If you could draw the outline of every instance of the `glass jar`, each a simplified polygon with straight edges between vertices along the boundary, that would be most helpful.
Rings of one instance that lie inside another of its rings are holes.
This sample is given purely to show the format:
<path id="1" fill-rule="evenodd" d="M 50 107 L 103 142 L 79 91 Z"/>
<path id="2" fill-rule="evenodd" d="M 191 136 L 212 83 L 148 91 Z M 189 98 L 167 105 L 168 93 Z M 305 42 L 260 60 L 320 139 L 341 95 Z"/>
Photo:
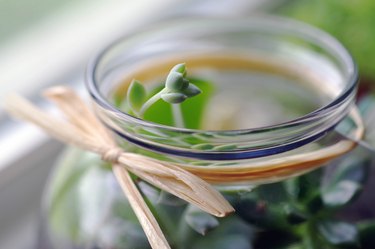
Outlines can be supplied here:
<path id="1" fill-rule="evenodd" d="M 179 165 L 219 188 L 235 206 L 241 207 L 241 198 L 255 187 L 263 184 L 282 181 L 315 170 L 348 153 L 356 146 L 355 142 L 345 139 L 334 130 L 338 124 L 351 124 L 345 135 L 355 140 L 360 140 L 364 133 L 362 121 L 354 105 L 358 76 L 355 64 L 347 51 L 332 37 L 312 27 L 290 20 L 267 16 L 248 19 L 204 19 L 174 22 L 170 24 L 160 24 L 119 40 L 102 51 L 88 67 L 86 82 L 97 116 L 111 132 L 123 149 Z M 44 226 L 51 248 L 149 248 L 149 244 L 128 203 L 111 172 L 111 166 L 95 155 L 75 149 L 68 149 L 59 161 L 46 192 Z M 253 248 L 253 238 L 257 236 L 257 229 L 240 213 L 218 220 L 203 213 L 182 201 L 139 180 L 138 185 L 151 207 L 170 243 L 172 248 Z M 116 103 L 126 95 L 127 87 L 133 78 L 140 80 L 148 90 L 158 86 L 173 65 L 185 62 L 193 82 L 204 88 L 200 111 L 191 116 L 193 121 L 185 120 L 189 128 L 178 128 L 167 122 L 170 110 L 166 109 L 150 121 L 141 120 L 122 111 Z M 278 196 L 277 190 L 273 195 Z"/>

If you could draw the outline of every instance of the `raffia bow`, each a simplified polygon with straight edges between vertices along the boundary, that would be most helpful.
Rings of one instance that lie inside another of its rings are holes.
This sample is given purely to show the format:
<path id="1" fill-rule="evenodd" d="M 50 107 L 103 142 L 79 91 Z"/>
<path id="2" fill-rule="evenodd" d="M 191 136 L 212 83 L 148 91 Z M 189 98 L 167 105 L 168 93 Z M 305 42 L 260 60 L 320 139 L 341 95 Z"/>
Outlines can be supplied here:
<path id="1" fill-rule="evenodd" d="M 206 212 L 219 217 L 223 217 L 234 211 L 233 207 L 226 201 L 224 197 L 209 184 L 191 173 L 173 164 L 163 163 L 148 157 L 132 153 L 125 152 L 117 146 L 105 127 L 100 123 L 92 112 L 80 98 L 76 95 L 74 91 L 66 87 L 52 87 L 45 92 L 45 96 L 56 104 L 67 120 L 65 121 L 54 117 L 38 108 L 20 96 L 12 96 L 7 102 L 6 108 L 13 115 L 36 124 L 52 136 L 64 142 L 101 155 L 102 159 L 112 163 L 115 176 L 127 198 L 147 236 L 151 247 L 155 249 L 166 249 L 170 247 L 155 218 L 149 209 L 131 178 L 129 172 L 133 173 L 142 179 L 157 187 L 177 196 L 182 199 L 197 206 Z"/>

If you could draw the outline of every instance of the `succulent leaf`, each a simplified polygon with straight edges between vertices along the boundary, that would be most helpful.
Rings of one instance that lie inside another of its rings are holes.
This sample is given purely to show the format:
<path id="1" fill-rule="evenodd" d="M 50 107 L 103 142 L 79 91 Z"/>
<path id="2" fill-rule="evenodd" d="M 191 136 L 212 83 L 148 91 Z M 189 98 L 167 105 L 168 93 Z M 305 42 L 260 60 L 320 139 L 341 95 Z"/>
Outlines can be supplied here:
<path id="1" fill-rule="evenodd" d="M 198 87 L 193 84 L 189 83 L 187 88 L 183 90 L 183 93 L 189 97 L 189 98 L 197 95 L 201 93 L 201 91 Z"/>
<path id="2" fill-rule="evenodd" d="M 269 203 L 259 199 L 256 197 L 251 197 L 249 198 L 243 199 L 234 206 L 236 211 L 237 215 L 247 222 L 263 229 L 284 230 L 288 228 L 289 224 L 286 219 L 284 211 L 279 205 L 269 205 Z"/>
<path id="3" fill-rule="evenodd" d="M 318 229 L 320 233 L 325 239 L 329 243 L 336 246 L 353 246 L 358 245 L 359 238 L 357 229 L 355 225 L 345 222 L 330 220 L 326 220 L 318 222 Z"/>
<path id="4" fill-rule="evenodd" d="M 232 248 L 239 249 L 253 249 L 253 247 L 250 242 L 248 237 L 244 235 L 240 234 L 228 234 L 230 235 L 225 234 L 221 236 L 220 235 L 218 236 L 214 239 L 207 239 L 194 247 L 191 248 L 205 248 L 224 249 Z"/>
<path id="5" fill-rule="evenodd" d="M 171 69 L 171 72 L 177 72 L 182 74 L 186 73 L 186 67 L 185 63 L 181 63 L 176 65 Z"/>
<path id="6" fill-rule="evenodd" d="M 144 87 L 139 81 L 135 80 L 133 80 L 130 85 L 127 92 L 127 100 L 130 107 L 132 109 L 136 111 L 137 111 L 141 108 L 144 103 L 146 99 L 146 91 Z"/>
<path id="7" fill-rule="evenodd" d="M 371 160 L 368 158 L 361 156 L 360 158 L 356 155 L 351 154 L 353 155 L 346 157 L 344 161 L 338 166 L 334 173 L 333 178 L 331 181 L 333 185 L 334 184 L 344 180 L 348 180 L 361 184 L 365 183 L 369 174 L 369 172 L 371 164 Z"/>
<path id="8" fill-rule="evenodd" d="M 182 89 L 185 90 L 187 89 L 185 88 L 188 88 L 190 84 L 189 80 L 185 78 L 183 78 L 183 84 Z"/>
<path id="9" fill-rule="evenodd" d="M 331 188 L 322 193 L 322 198 L 325 206 L 330 207 L 336 208 L 344 206 L 352 201 L 358 194 L 362 189 L 362 186 L 355 182 L 354 181 L 344 180 L 345 181 L 341 181 L 335 185 Z"/>
<path id="10" fill-rule="evenodd" d="M 185 94 L 179 93 L 175 93 L 171 92 L 173 93 L 166 93 L 161 95 L 161 98 L 166 102 L 173 104 L 177 104 L 182 102 L 187 99 L 187 96 Z"/>
<path id="11" fill-rule="evenodd" d="M 170 72 L 167 77 L 166 82 L 166 87 L 170 90 L 176 92 L 178 92 L 184 89 L 185 86 L 186 88 L 186 82 L 185 84 L 183 76 L 181 73 L 177 72 Z"/>
<path id="12" fill-rule="evenodd" d="M 305 207 L 306 211 L 307 211 L 311 214 L 315 214 L 319 213 L 323 208 L 324 210 L 324 203 L 321 194 L 322 193 L 318 190 L 316 190 L 310 197 L 302 202 L 302 203 Z"/>
<path id="13" fill-rule="evenodd" d="M 302 201 L 307 200 L 313 198 L 316 194 L 317 190 L 320 186 L 320 182 L 322 178 L 322 171 L 321 169 L 317 169 L 307 174 L 297 177 L 288 180 L 283 183 L 287 192 L 289 195 L 291 197 L 297 201 Z"/>
<path id="14" fill-rule="evenodd" d="M 289 224 L 293 225 L 297 225 L 305 222 L 306 220 L 307 222 L 308 217 L 307 215 L 294 207 L 290 205 L 288 205 L 284 207 L 284 211 L 286 215 L 286 218 Z"/>
<path id="15" fill-rule="evenodd" d="M 344 158 L 342 162 L 337 166 L 326 184 L 321 189 L 324 205 L 330 208 L 337 208 L 342 207 L 350 203 L 358 196 L 362 189 L 363 184 L 365 183 L 369 174 L 369 170 L 371 165 L 371 160 L 365 157 L 356 155 L 352 153 L 349 157 Z"/>
<path id="16" fill-rule="evenodd" d="M 217 219 L 211 215 L 192 206 L 189 206 L 185 215 L 185 220 L 190 227 L 197 232 L 202 235 L 204 235 L 210 230 L 211 230 L 219 225 L 219 223 Z"/>

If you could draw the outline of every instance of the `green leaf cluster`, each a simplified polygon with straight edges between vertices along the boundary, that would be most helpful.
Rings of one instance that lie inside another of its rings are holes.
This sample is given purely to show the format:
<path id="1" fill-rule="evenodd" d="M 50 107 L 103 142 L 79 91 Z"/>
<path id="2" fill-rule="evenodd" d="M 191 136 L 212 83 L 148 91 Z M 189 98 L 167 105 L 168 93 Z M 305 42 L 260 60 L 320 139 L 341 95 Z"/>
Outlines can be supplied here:
<path id="1" fill-rule="evenodd" d="M 309 248 L 313 249 L 348 248 L 371 248 L 369 243 L 374 240 L 369 234 L 375 235 L 375 220 L 364 225 L 351 223 L 338 218 L 339 212 L 356 200 L 366 182 L 369 171 L 371 159 L 352 153 L 336 165 L 331 167 L 325 173 L 321 168 L 310 173 L 282 182 L 260 186 L 252 192 L 242 196 L 236 203 L 235 207 L 239 216 L 250 224 L 256 226 L 259 230 L 253 241 L 255 248 Z M 272 236 L 272 240 L 268 239 Z"/>
<path id="2" fill-rule="evenodd" d="M 166 235 L 173 248 L 186 249 L 214 248 L 221 249 L 235 248 L 246 249 L 258 248 L 319 249 L 353 248 L 372 249 L 375 242 L 375 220 L 367 220 L 356 224 L 342 219 L 340 213 L 357 199 L 367 180 L 371 161 L 355 151 L 333 165 L 325 173 L 322 169 L 282 182 L 259 186 L 251 192 L 226 194 L 227 199 L 235 206 L 236 214 L 222 219 L 217 219 L 165 192 L 157 189 L 143 182 L 138 182 L 139 187 Z M 63 171 L 59 171 L 51 189 L 49 213 L 51 229 L 64 238 L 68 238 L 76 244 L 85 245 L 92 243 L 106 244 L 108 248 L 128 248 L 149 249 L 149 244 L 137 220 L 121 190 L 117 185 L 107 164 L 103 163 L 96 155 L 75 150 L 69 152 L 61 162 Z M 95 229 L 100 223 L 100 230 Z"/>
<path id="3" fill-rule="evenodd" d="M 201 93 L 201 90 L 196 86 L 190 82 L 188 78 L 186 78 L 186 68 L 184 63 L 177 65 L 173 67 L 167 76 L 164 87 L 158 92 L 147 99 L 147 95 L 146 90 L 142 84 L 138 80 L 133 80 L 128 88 L 126 102 L 127 100 L 127 105 L 130 109 L 130 111 L 138 117 L 143 118 L 145 112 L 148 109 L 160 99 L 162 99 L 166 102 L 172 104 L 179 104 L 183 102 L 187 99 L 195 96 Z"/>
<path id="4" fill-rule="evenodd" d="M 191 86 L 194 85 L 194 88 L 200 89 L 201 93 L 188 101 L 180 102 L 182 118 L 185 122 L 185 128 L 195 129 L 199 129 L 203 121 L 203 116 L 208 102 L 209 102 L 214 91 L 214 86 L 211 82 L 193 77 L 188 78 Z M 117 106 L 123 111 L 135 116 L 137 115 L 147 99 L 150 99 L 158 93 L 161 92 L 164 87 L 164 83 L 159 84 L 148 92 L 140 82 L 134 80 L 130 85 L 128 89 L 126 98 L 118 101 Z M 160 98 L 144 112 L 143 119 L 149 121 L 165 125 L 172 126 L 174 125 L 174 119 L 171 104 Z"/>
<path id="5" fill-rule="evenodd" d="M 132 81 L 127 90 L 126 99 L 121 99 L 117 93 L 114 102 L 123 111 L 139 118 L 165 125 L 176 126 L 182 128 L 198 129 L 201 123 L 204 110 L 209 98 L 212 93 L 213 85 L 203 80 L 187 77 L 187 72 L 185 64 L 181 63 L 172 68 L 166 78 L 165 82 L 152 89 L 148 92 L 142 83 L 136 80 Z M 184 101 L 191 98 L 195 101 Z M 203 89 L 204 94 L 201 94 Z"/>

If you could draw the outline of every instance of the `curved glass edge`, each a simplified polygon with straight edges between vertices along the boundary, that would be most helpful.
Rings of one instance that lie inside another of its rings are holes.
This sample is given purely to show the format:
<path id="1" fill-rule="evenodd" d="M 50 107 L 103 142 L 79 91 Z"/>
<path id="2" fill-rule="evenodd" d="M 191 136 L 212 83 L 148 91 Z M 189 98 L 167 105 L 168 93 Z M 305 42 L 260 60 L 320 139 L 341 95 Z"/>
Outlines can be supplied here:
<path id="1" fill-rule="evenodd" d="M 305 115 L 284 123 L 270 126 L 249 129 L 220 131 L 220 133 L 229 136 L 245 134 L 257 134 L 271 130 L 281 130 L 293 127 L 302 126 L 318 120 L 324 117 L 330 113 L 332 109 L 339 106 L 347 101 L 352 102 L 354 98 L 358 80 L 358 75 L 357 68 L 351 56 L 339 42 L 327 34 L 317 29 L 301 23 L 283 18 L 273 18 L 266 17 L 260 18 L 258 17 L 254 19 L 236 20 L 242 22 L 250 22 L 254 20 L 258 22 L 266 23 L 267 25 L 282 28 L 292 33 L 297 32 L 321 43 L 320 45 L 328 47 L 333 47 L 335 53 L 341 54 L 340 58 L 344 57 L 352 66 L 353 71 L 345 88 L 339 96 L 325 106 Z M 267 156 L 284 152 L 295 149 L 318 139 L 333 129 L 339 122 L 345 114 L 348 108 L 343 108 L 337 115 L 342 115 L 331 124 L 308 136 L 298 138 L 291 142 L 285 143 L 275 146 L 245 150 L 217 152 L 192 151 L 176 149 L 173 149 L 169 146 L 160 146 L 153 143 L 148 143 L 141 139 L 137 139 L 111 127 L 109 127 L 115 134 L 141 147 L 164 153 L 207 160 L 228 160 L 247 159 Z M 187 134 L 201 132 L 218 132 L 216 131 L 209 131 L 189 129 L 166 126 L 139 119 L 122 112 L 108 102 L 100 92 L 98 84 L 95 80 L 95 76 L 99 60 L 118 42 L 116 42 L 105 49 L 92 61 L 86 72 L 86 85 L 92 98 L 101 110 L 108 111 L 108 114 L 127 122 L 133 123 L 142 126 L 150 127 L 167 131 Z M 294 30 L 291 26 L 291 24 L 298 28 Z M 215 20 L 210 21 L 215 22 Z"/>

